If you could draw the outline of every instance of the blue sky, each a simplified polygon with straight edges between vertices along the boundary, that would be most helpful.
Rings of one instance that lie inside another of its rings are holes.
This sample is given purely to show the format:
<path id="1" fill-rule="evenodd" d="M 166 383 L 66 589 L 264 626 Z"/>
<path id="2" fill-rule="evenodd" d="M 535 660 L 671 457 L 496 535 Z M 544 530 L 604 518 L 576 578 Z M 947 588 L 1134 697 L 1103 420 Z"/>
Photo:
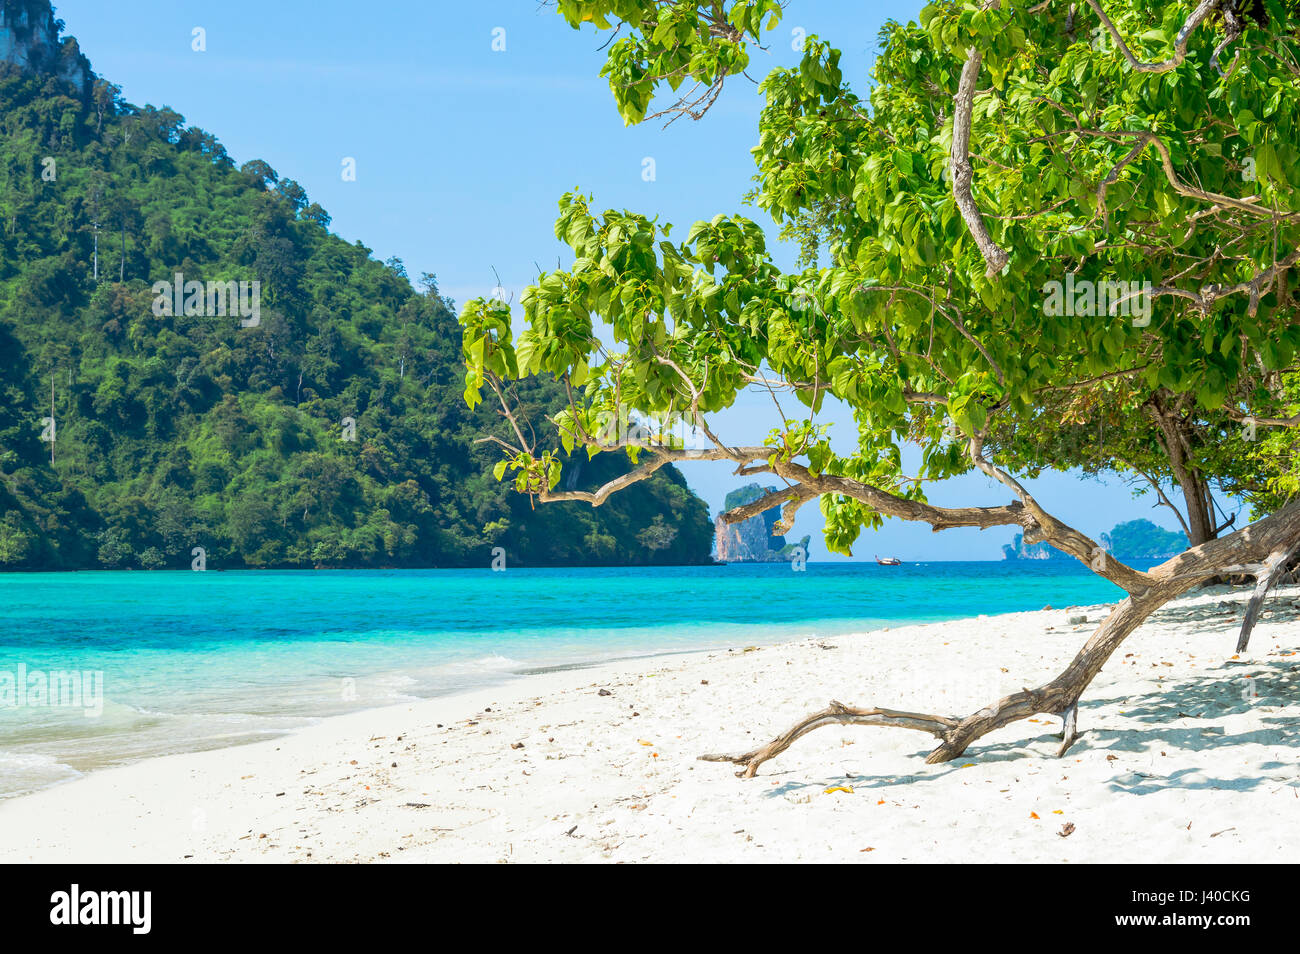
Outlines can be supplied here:
<path id="1" fill-rule="evenodd" d="M 344 0 L 131 0 L 129 4 L 62 0 L 56 10 L 99 74 L 120 85 L 129 102 L 170 107 L 219 138 L 238 163 L 259 157 L 298 182 L 333 215 L 332 231 L 373 248 L 376 258 L 401 257 L 411 275 L 436 272 L 443 293 L 459 301 L 491 292 L 496 272 L 515 299 L 540 268 L 553 268 L 566 251 L 551 234 L 558 197 L 575 186 L 594 194 L 596 207 L 631 208 L 683 227 L 721 212 L 748 214 L 770 227 L 762 213 L 741 204 L 754 170 L 749 150 L 756 140 L 759 96 L 752 83 L 733 83 L 703 121 L 624 128 L 600 71 L 606 34 L 574 30 L 534 0 L 477 0 L 472 4 L 402 0 L 370 5 Z M 766 51 L 753 54 L 751 76 L 797 61 L 795 29 L 825 37 L 840 48 L 845 78 L 864 90 L 879 29 L 886 19 L 914 19 L 921 0 L 792 0 Z M 1096 535 L 1122 520 L 1142 516 L 1176 529 L 1174 514 L 1132 494 L 1125 485 L 1052 474 L 1030 484 L 1044 505 L 1085 532 Z M 1013 530 L 931 532 L 927 526 L 890 521 L 880 533 L 864 535 L 854 551 L 858 558 L 894 554 L 906 559 L 998 559 Z M 772 427 L 768 397 L 748 396 L 714 423 L 728 440 L 759 440 Z M 930 490 L 933 502 L 956 505 L 1004 503 L 1008 493 L 981 476 L 969 476 Z M 726 492 L 740 483 L 723 464 L 685 466 L 686 477 L 716 513 Z M 813 535 L 812 558 L 824 558 L 816 506 L 803 509 L 793 535 Z M 847 413 L 831 411 L 832 435 L 853 439 Z M 342 162 L 356 159 L 356 181 L 343 181 Z M 206 51 L 194 51 L 194 29 L 203 29 Z M 504 30 L 504 51 L 492 49 L 497 28 Z M 646 159 L 654 160 L 654 181 L 642 177 Z"/>

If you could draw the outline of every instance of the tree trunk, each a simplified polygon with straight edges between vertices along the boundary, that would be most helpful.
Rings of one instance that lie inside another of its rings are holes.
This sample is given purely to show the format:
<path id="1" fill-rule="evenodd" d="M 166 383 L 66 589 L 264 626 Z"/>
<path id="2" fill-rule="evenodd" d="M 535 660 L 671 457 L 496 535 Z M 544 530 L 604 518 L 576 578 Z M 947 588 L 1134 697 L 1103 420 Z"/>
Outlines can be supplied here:
<path id="1" fill-rule="evenodd" d="M 1141 598 L 1130 597 L 1121 602 L 1101 624 L 1066 668 L 1051 681 L 1035 689 L 1023 689 L 964 719 L 927 758 L 928 763 L 935 764 L 949 761 L 961 755 L 970 744 L 985 734 L 1010 723 L 1041 713 L 1063 715 L 1074 710 L 1076 717 L 1066 719 L 1065 733 L 1077 732 L 1077 704 L 1082 693 L 1123 641 L 1165 603 L 1190 588 L 1195 581 L 1189 580 L 1183 585 L 1154 588 Z"/>
<path id="2" fill-rule="evenodd" d="M 1217 534 L 1208 483 L 1189 458 L 1190 443 L 1186 429 L 1175 413 L 1162 406 L 1154 397 L 1148 407 L 1161 435 L 1161 444 L 1169 461 L 1171 470 L 1185 500 L 1189 541 L 1190 546 L 1195 547 L 1215 538 Z"/>
<path id="3" fill-rule="evenodd" d="M 1196 546 L 1215 538 L 1215 529 L 1208 499 L 1209 490 L 1205 483 L 1197 474 L 1179 466 L 1174 471 L 1186 503 L 1189 532 L 1189 545 Z"/>
<path id="4" fill-rule="evenodd" d="M 732 762 L 743 766 L 740 777 L 753 778 L 761 764 L 786 750 L 801 736 L 826 725 L 868 725 L 915 729 L 933 734 L 941 741 L 925 760 L 933 765 L 959 757 L 977 739 L 1008 724 L 1043 712 L 1063 717 L 1063 739 L 1059 754 L 1063 755 L 1077 737 L 1077 708 L 1080 696 L 1122 642 L 1161 607 L 1205 579 L 1227 572 L 1262 572 L 1265 562 L 1270 570 L 1300 546 L 1300 501 L 1296 501 L 1274 514 L 1228 536 L 1192 548 L 1144 574 L 1151 584 L 1122 600 L 1094 632 L 1068 666 L 1057 677 L 1042 686 L 1013 693 L 964 718 L 877 708 L 854 708 L 832 701 L 827 709 L 813 713 L 764 746 L 738 755 L 715 754 L 701 756 L 701 760 Z"/>

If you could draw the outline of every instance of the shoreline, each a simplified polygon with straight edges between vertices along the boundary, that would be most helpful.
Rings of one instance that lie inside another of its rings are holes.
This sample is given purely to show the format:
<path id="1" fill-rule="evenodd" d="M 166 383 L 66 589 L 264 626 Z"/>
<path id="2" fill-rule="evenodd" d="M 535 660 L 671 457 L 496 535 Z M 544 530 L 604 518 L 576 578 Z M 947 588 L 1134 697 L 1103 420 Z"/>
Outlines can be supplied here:
<path id="1" fill-rule="evenodd" d="M 223 742 L 220 736 L 200 736 L 194 748 L 124 757 L 118 762 L 111 756 L 89 768 L 78 768 L 61 760 L 54 763 L 74 774 L 28 790 L 0 791 L 0 805 L 86 779 L 104 772 L 127 768 L 160 759 L 222 751 L 278 741 L 315 726 L 354 716 L 479 694 L 489 694 L 528 683 L 533 677 L 598 670 L 665 658 L 738 651 L 746 641 L 742 640 L 733 647 L 721 645 L 651 651 L 638 651 L 606 658 L 595 657 L 560 663 L 528 665 L 518 669 L 503 669 L 495 676 L 477 685 L 450 689 L 427 696 L 385 701 L 342 712 L 311 714 L 258 713 L 259 718 L 299 719 L 303 724 L 284 728 L 248 728 L 236 738 Z M 758 639 L 757 648 L 769 648 L 814 637 L 783 634 L 763 639 L 754 634 L 745 634 Z M 409 668 L 368 672 L 361 679 L 376 680 L 409 673 Z M 278 688 L 295 688 L 305 685 L 315 685 L 319 680 L 302 683 L 290 683 Z M 809 622 L 809 628 L 823 623 L 837 623 L 841 620 L 819 621 Z M 877 630 L 863 630 L 853 635 L 864 635 Z M 172 716 L 183 716 L 189 713 L 165 713 Z"/>
<path id="2" fill-rule="evenodd" d="M 577 673 L 667 657 L 722 653 L 733 651 L 724 647 L 706 647 L 699 649 L 668 650 L 657 652 L 642 652 L 612 658 L 523 668 L 518 670 L 503 670 L 498 680 L 477 686 L 452 689 L 429 696 L 388 701 L 343 712 L 307 715 L 287 715 L 280 718 L 305 720 L 302 725 L 279 729 L 251 729 L 247 732 L 263 737 L 201 746 L 197 748 L 132 757 L 122 762 L 111 762 L 87 769 L 77 769 L 60 762 L 77 775 L 70 778 L 53 781 L 39 788 L 0 794 L 0 806 L 8 800 L 20 799 L 89 778 L 100 773 L 128 768 L 155 760 L 229 750 L 279 741 L 310 728 L 355 716 L 391 709 L 395 710 L 445 700 L 480 694 L 490 695 L 504 689 L 517 686 L 536 676 Z M 404 670 L 385 670 L 367 674 L 365 678 L 382 678 Z M 791 640 L 780 640 L 762 644 L 763 648 L 780 645 Z M 218 737 L 204 737 L 200 742 L 216 742 Z"/>
<path id="3" fill-rule="evenodd" d="M 452 689 L 427 697 L 389 701 L 344 712 L 313 715 L 286 715 L 281 718 L 298 718 L 304 720 L 302 725 L 279 729 L 247 729 L 248 734 L 260 736 L 220 743 L 219 737 L 203 737 L 198 741 L 206 743 L 196 748 L 131 757 L 121 762 L 109 762 L 86 769 L 79 769 L 62 762 L 58 762 L 76 775 L 29 790 L 0 793 L 0 805 L 89 779 L 106 772 L 120 771 L 156 761 L 221 752 L 278 742 L 310 729 L 355 717 L 392 710 L 407 709 L 438 701 L 450 701 L 470 696 L 501 694 L 501 690 L 526 684 L 535 677 L 589 671 L 667 657 L 728 652 L 726 648 L 707 647 L 700 649 L 690 649 L 637 653 L 605 660 L 594 660 L 533 667 L 516 670 L 504 670 L 497 680 L 471 687 Z M 391 670 L 366 674 L 366 678 L 382 678 L 404 670 Z M 781 645 L 777 642 L 765 645 Z"/>
<path id="4" fill-rule="evenodd" d="M 734 778 L 734 765 L 696 761 L 704 752 L 743 751 L 783 730 L 828 700 L 965 714 L 1014 689 L 1052 677 L 1082 644 L 1092 626 L 1067 624 L 1071 615 L 1098 619 L 1099 606 L 982 616 L 789 642 L 748 650 L 692 650 L 522 676 L 504 685 L 332 716 L 268 741 L 144 759 L 0 802 L 0 860 L 11 862 L 639 861 L 749 861 L 1120 860 L 1121 856 L 1170 861 L 1281 860 L 1300 851 L 1300 828 L 1267 824 L 1279 811 L 1300 812 L 1300 665 L 1299 586 L 1273 596 L 1253 638 L 1250 658 L 1230 659 L 1245 591 L 1216 587 L 1169 605 L 1127 641 L 1090 688 L 1080 708 L 1081 739 L 1062 761 L 1051 757 L 1055 718 L 1015 723 L 977 742 L 958 762 L 925 766 L 928 735 L 858 727 L 828 728 L 809 735 L 747 782 Z"/>
<path id="5" fill-rule="evenodd" d="M 203 736 L 195 739 L 196 747 L 123 757 L 111 755 L 89 767 L 78 767 L 60 759 L 54 762 L 72 774 L 26 790 L 0 792 L 0 805 L 91 777 L 96 774 L 164 758 L 240 748 L 280 740 L 319 723 L 361 714 L 492 691 L 516 685 L 538 675 L 586 671 L 662 658 L 721 653 L 758 648 L 771 648 L 812 639 L 860 637 L 905 626 L 939 626 L 992 615 L 1012 615 L 1028 611 L 1014 610 L 1004 614 L 980 614 L 976 617 L 956 616 L 942 619 L 918 618 L 873 618 L 854 621 L 841 618 L 815 619 L 772 626 L 759 623 L 745 624 L 745 632 L 729 634 L 744 637 L 729 645 L 725 642 L 701 647 L 635 650 L 624 655 L 583 657 L 564 662 L 522 665 L 517 669 L 501 669 L 495 677 L 484 680 L 481 685 L 453 688 L 427 696 L 390 700 L 342 712 L 304 713 L 257 713 L 259 718 L 299 719 L 303 724 L 284 728 L 248 728 L 245 733 L 221 742 L 222 736 Z M 411 668 L 370 671 L 359 678 L 377 680 L 410 674 Z M 1094 610 L 1111 604 L 1080 604 L 1048 609 L 1044 612 Z M 288 690 L 318 683 L 319 679 L 277 687 Z M 803 635 L 788 631 L 827 629 L 823 634 Z M 172 717 L 184 717 L 187 712 L 167 712 Z M 856 628 L 860 624 L 872 628 Z M 770 633 L 775 628 L 782 632 Z"/>

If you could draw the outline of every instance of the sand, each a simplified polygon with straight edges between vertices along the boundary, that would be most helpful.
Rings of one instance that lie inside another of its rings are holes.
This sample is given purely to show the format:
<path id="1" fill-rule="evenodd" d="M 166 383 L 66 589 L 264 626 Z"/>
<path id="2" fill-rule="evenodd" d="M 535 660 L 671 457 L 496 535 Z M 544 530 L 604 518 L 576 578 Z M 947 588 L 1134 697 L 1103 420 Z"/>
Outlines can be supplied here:
<path id="1" fill-rule="evenodd" d="M 932 767 L 923 763 L 933 739 L 917 731 L 862 727 L 829 727 L 804 738 L 746 782 L 731 764 L 697 761 L 700 753 L 751 749 L 830 700 L 965 715 L 1005 693 L 1050 679 L 1067 663 L 1094 627 L 1067 621 L 1082 614 L 1095 624 L 1105 607 L 1008 614 L 751 649 L 677 655 L 525 677 L 500 688 L 329 718 L 282 738 L 239 747 L 146 760 L 0 803 L 0 860 L 7 862 L 818 862 L 1283 862 L 1300 854 L 1300 589 L 1290 586 L 1271 599 L 1247 657 L 1231 658 L 1246 591 L 1215 587 L 1169 605 L 1128 640 L 1087 691 L 1080 709 L 1081 738 L 1063 759 L 1055 758 L 1060 721 L 1049 717 L 1013 724 L 976 742 L 958 761 Z"/>

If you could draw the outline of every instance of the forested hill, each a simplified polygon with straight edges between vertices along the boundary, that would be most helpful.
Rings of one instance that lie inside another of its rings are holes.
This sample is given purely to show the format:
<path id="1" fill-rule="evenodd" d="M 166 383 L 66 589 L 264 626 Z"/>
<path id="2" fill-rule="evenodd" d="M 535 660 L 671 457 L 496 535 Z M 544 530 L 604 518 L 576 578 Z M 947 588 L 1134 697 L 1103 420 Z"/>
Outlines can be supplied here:
<path id="1" fill-rule="evenodd" d="M 705 506 L 670 467 L 600 508 L 571 503 L 537 508 L 491 477 L 497 452 L 475 440 L 503 424 L 489 405 L 470 412 L 463 403 L 460 328 L 430 274 L 414 290 L 398 260 L 382 263 L 328 231 L 329 217 L 297 184 L 256 160 L 238 167 L 216 138 L 169 109 L 128 105 L 115 87 L 95 77 L 74 44 L 62 43 L 46 0 L 0 0 L 0 275 L 0 568 L 189 568 L 194 547 L 204 547 L 208 567 L 486 566 L 496 545 L 504 548 L 508 565 L 708 562 L 712 531 Z M 590 487 L 627 469 L 623 458 L 584 456 L 563 475 L 566 486 Z M 532 379 L 521 385 L 535 427 L 563 400 L 554 382 Z M 208 292 L 245 283 L 245 310 Z M 161 305 L 155 283 L 178 281 L 185 295 Z"/>

